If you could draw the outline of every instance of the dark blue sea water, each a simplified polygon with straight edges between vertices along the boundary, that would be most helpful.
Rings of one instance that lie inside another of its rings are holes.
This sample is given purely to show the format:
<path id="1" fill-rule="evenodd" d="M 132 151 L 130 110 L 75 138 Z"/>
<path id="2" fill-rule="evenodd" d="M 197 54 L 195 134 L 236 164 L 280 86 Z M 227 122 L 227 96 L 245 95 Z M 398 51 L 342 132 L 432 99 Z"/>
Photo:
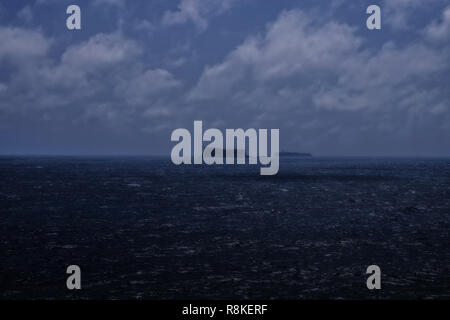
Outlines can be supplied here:
<path id="1" fill-rule="evenodd" d="M 168 299 L 223 298 L 243 299 L 376 298 L 450 298 L 450 159 L 319 158 L 281 159 L 280 173 L 275 176 L 260 176 L 258 166 L 176 166 L 164 158 L 2 157 L 0 163 L 0 299 L 39 298 L 51 299 L 80 298 Z M 66 290 L 66 267 L 73 264 L 80 265 L 82 272 L 82 291 Z M 382 272 L 382 290 L 370 291 L 366 288 L 366 267 L 373 264 L 380 265 Z"/>

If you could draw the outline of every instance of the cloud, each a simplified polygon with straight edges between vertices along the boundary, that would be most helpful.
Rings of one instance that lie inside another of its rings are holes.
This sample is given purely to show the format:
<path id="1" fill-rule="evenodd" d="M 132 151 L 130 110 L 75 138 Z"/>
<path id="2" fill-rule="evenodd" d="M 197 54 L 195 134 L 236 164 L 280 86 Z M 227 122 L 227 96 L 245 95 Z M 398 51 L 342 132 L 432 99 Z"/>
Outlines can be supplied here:
<path id="1" fill-rule="evenodd" d="M 450 135 L 450 94 L 446 87 L 450 73 L 450 60 L 448 8 L 437 15 L 432 14 L 439 6 L 428 8 L 423 0 L 403 0 L 386 2 L 381 6 L 383 21 L 400 21 L 394 31 L 386 30 L 379 33 L 361 32 L 365 25 L 341 14 L 341 10 L 359 10 L 359 4 L 338 0 L 333 2 L 340 10 L 329 11 L 329 4 L 305 2 L 302 9 L 279 11 L 283 5 L 274 4 L 257 13 L 250 34 L 233 26 L 246 26 L 245 15 L 230 10 L 235 1 L 197 0 L 180 0 L 177 7 L 169 9 L 165 2 L 156 4 L 142 1 L 117 12 L 120 23 L 117 31 L 111 31 L 118 25 L 105 23 L 104 18 L 89 22 L 89 28 L 81 32 L 67 32 L 62 19 L 61 29 L 42 21 L 37 29 L 25 29 L 26 13 L 19 21 L 16 9 L 6 11 L 12 14 L 7 25 L 0 28 L 0 53 L 0 125 L 4 142 L 22 130 L 25 139 L 39 139 L 45 135 L 53 136 L 58 129 L 62 139 L 93 131 L 105 137 L 98 138 L 99 144 L 114 141 L 125 132 L 130 134 L 118 148 L 128 149 L 131 135 L 139 145 L 167 147 L 171 128 L 192 126 L 192 120 L 201 119 L 208 126 L 223 128 L 251 127 L 280 128 L 282 148 L 309 151 L 320 154 L 367 154 L 448 153 L 448 144 L 441 137 Z M 189 26 L 191 23 L 200 33 L 209 28 L 208 33 L 195 37 L 169 25 Z M 34 7 L 36 16 L 46 18 L 48 8 Z M 216 27 L 212 22 L 214 17 L 229 12 Z M 108 1 L 102 3 L 115 8 L 123 1 Z M 217 37 L 221 45 L 208 45 Z M 150 133 L 159 138 L 147 140 Z M 412 27 L 402 31 L 402 25 Z"/>
<path id="2" fill-rule="evenodd" d="M 436 0 L 398 0 L 390 1 L 392 0 L 387 0 L 383 2 L 382 9 L 383 20 L 387 22 L 389 25 L 395 29 L 406 29 L 410 22 L 410 14 L 415 11 L 418 7 L 422 6 Z"/>
<path id="3" fill-rule="evenodd" d="M 28 24 L 32 22 L 33 18 L 33 13 L 31 7 L 28 5 L 23 8 L 17 13 L 17 16 L 26 23 Z"/>
<path id="4" fill-rule="evenodd" d="M 433 22 L 426 28 L 425 33 L 431 40 L 436 41 L 450 41 L 450 6 L 446 8 L 442 14 L 442 18 L 438 21 Z"/>
<path id="5" fill-rule="evenodd" d="M 155 25 L 148 20 L 146 19 L 142 19 L 144 20 L 139 20 L 134 23 L 134 29 L 138 31 L 143 31 L 147 33 L 151 33 L 156 29 Z"/>
<path id="6" fill-rule="evenodd" d="M 38 31 L 13 27 L 0 27 L 0 43 L 8 45 L 0 45 L 0 59 L 8 58 L 12 61 L 23 61 L 24 58 L 40 57 L 46 55 L 51 45 L 52 41 L 44 37 L 41 32 Z"/>
<path id="7" fill-rule="evenodd" d="M 81 68 L 89 68 L 118 63 L 122 62 L 125 60 L 131 60 L 141 53 L 141 50 L 135 41 L 124 39 L 119 33 L 114 33 L 110 34 L 96 34 L 87 41 L 80 44 L 69 47 L 62 56 L 62 62 L 66 64 L 71 64 Z"/>
<path id="8" fill-rule="evenodd" d="M 388 134 L 411 139 L 412 130 L 418 126 L 445 121 L 436 117 L 448 104 L 448 95 L 443 88 L 436 87 L 449 65 L 445 54 L 419 42 L 400 47 L 391 41 L 378 48 L 366 46 L 365 41 L 357 35 L 357 30 L 349 25 L 331 21 L 322 25 L 316 23 L 314 17 L 299 10 L 284 11 L 262 34 L 249 37 L 226 56 L 222 62 L 205 68 L 197 83 L 186 97 L 189 102 L 199 106 L 197 110 L 213 121 L 218 119 L 211 117 L 207 105 L 217 105 L 226 106 L 226 111 L 220 112 L 220 116 L 228 125 L 237 126 L 234 113 L 239 112 L 239 121 L 247 126 L 266 127 L 280 127 L 292 137 L 285 136 L 285 142 L 295 144 L 334 146 L 348 147 L 353 144 L 365 149 L 363 140 Z"/>
<path id="9" fill-rule="evenodd" d="M 124 1 L 125 0 L 94 0 L 94 5 L 108 5 L 119 6 L 123 6 L 125 4 Z"/>
<path id="10" fill-rule="evenodd" d="M 283 12 L 275 22 L 270 25 L 265 34 L 248 38 L 245 42 L 230 53 L 224 62 L 205 69 L 196 87 L 190 94 L 190 98 L 212 97 L 226 94 L 233 89 L 236 82 L 244 80 L 248 77 L 258 84 L 288 77 L 292 75 L 317 69 L 327 70 L 335 68 L 350 53 L 359 47 L 361 40 L 355 36 L 351 27 L 331 22 L 323 26 L 314 25 L 312 19 L 300 11 L 294 9 L 293 11 Z"/>
<path id="11" fill-rule="evenodd" d="M 439 7 L 446 4 L 447 0 L 385 0 L 382 4 L 382 19 L 383 23 L 385 22 L 389 25 L 395 30 L 400 31 L 404 31 L 408 29 L 413 29 L 417 27 L 414 19 L 417 19 L 417 12 L 424 11 L 430 9 L 434 7 Z"/>
<path id="12" fill-rule="evenodd" d="M 14 117 L 24 117 L 35 120 L 80 123 L 92 121 L 118 127 L 131 127 L 145 120 L 145 127 L 151 125 L 153 119 L 169 113 L 170 102 L 165 101 L 170 98 L 170 90 L 178 88 L 182 84 L 169 72 L 161 68 L 153 69 L 145 65 L 142 55 L 142 49 L 139 44 L 117 32 L 106 34 L 97 34 L 82 42 L 66 48 L 59 59 L 50 58 L 48 52 L 51 41 L 38 32 L 17 28 L 0 28 L 0 41 L 8 41 L 9 46 L 3 46 L 0 50 L 0 64 L 2 59 L 6 69 L 13 62 L 15 66 L 14 72 L 0 87 L 0 110 Z"/>
<path id="13" fill-rule="evenodd" d="M 234 0 L 181 0 L 176 11 L 165 11 L 163 18 L 163 25 L 170 25 L 183 24 L 189 22 L 193 23 L 199 31 L 204 31 L 208 26 L 209 20 L 213 17 L 218 15 L 228 10 L 231 6 Z"/>
<path id="14" fill-rule="evenodd" d="M 180 81 L 176 80 L 171 73 L 163 69 L 156 69 L 152 70 L 147 70 L 135 76 L 131 79 L 127 79 L 119 83 L 115 89 L 118 95 L 124 96 L 130 105 L 144 105 L 151 101 L 152 97 L 163 92 L 166 92 L 170 89 L 176 88 L 181 85 Z M 152 114 L 152 112 L 147 112 L 147 114 Z"/>

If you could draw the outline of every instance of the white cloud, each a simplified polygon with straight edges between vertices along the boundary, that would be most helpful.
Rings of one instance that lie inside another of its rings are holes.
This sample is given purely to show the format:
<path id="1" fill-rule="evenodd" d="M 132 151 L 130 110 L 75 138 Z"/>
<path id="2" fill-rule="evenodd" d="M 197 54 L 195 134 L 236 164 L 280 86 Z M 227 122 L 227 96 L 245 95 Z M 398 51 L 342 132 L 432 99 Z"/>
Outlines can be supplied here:
<path id="1" fill-rule="evenodd" d="M 382 6 L 382 19 L 395 29 L 406 29 L 410 23 L 409 18 L 410 14 L 419 7 L 429 3 L 437 0 L 385 0 Z"/>
<path id="2" fill-rule="evenodd" d="M 361 40 L 354 35 L 354 31 L 351 27 L 331 22 L 321 26 L 316 26 L 311 18 L 300 11 L 295 10 L 283 12 L 276 21 L 269 26 L 265 34 L 248 38 L 243 44 L 239 46 L 228 55 L 224 62 L 205 69 L 196 87 L 190 94 L 190 98 L 215 97 L 227 94 L 237 82 L 249 79 L 255 81 L 256 85 L 285 78 L 302 73 L 306 75 L 312 71 L 335 69 L 346 59 L 347 55 L 354 53 L 360 45 Z"/>
<path id="3" fill-rule="evenodd" d="M 24 57 L 28 58 L 33 57 L 40 57 L 45 55 L 49 49 L 52 41 L 46 38 L 38 31 L 19 28 L 11 27 L 0 27 L 0 41 L 3 45 L 0 46 L 0 59 L 5 57 L 15 61 L 19 59 L 22 61 Z"/>
<path id="4" fill-rule="evenodd" d="M 419 42 L 401 47 L 389 42 L 379 48 L 366 47 L 363 40 L 351 26 L 331 21 L 323 25 L 316 24 L 314 17 L 296 9 L 282 13 L 261 35 L 250 37 L 226 56 L 222 62 L 205 68 L 197 83 L 188 95 L 188 101 L 199 106 L 197 110 L 213 121 L 218 119 L 212 117 L 205 106 L 212 105 L 226 106 L 226 111 L 220 113 L 221 119 L 237 127 L 241 121 L 245 126 L 266 127 L 281 127 L 286 132 L 297 132 L 291 142 L 312 145 L 328 144 L 332 141 L 342 143 L 362 139 L 362 134 L 381 135 L 386 133 L 403 135 L 420 123 L 439 121 L 435 116 L 442 110 L 446 92 L 440 89 L 432 90 L 427 88 L 439 72 L 450 65 L 444 54 Z M 239 120 L 235 116 L 236 112 L 240 114 Z"/>
<path id="5" fill-rule="evenodd" d="M 123 6 L 125 4 L 124 0 L 94 0 L 94 5 L 106 5 Z"/>
<path id="6" fill-rule="evenodd" d="M 426 10 L 434 7 L 438 7 L 446 4 L 449 0 L 384 0 L 381 6 L 382 10 L 382 19 L 383 23 L 386 23 L 396 30 L 400 31 L 404 31 L 408 29 L 412 29 L 416 28 L 414 15 L 418 12 Z"/>
<path id="7" fill-rule="evenodd" d="M 118 96 L 124 96 L 130 105 L 143 105 L 151 103 L 154 96 L 167 90 L 175 88 L 181 85 L 181 83 L 175 79 L 171 73 L 163 69 L 156 69 L 152 70 L 147 70 L 135 76 L 131 79 L 125 79 L 117 84 L 115 90 Z"/>
<path id="8" fill-rule="evenodd" d="M 31 23 L 33 19 L 33 12 L 30 6 L 28 5 L 23 8 L 17 13 L 17 16 L 21 19 L 26 23 Z"/>
<path id="9" fill-rule="evenodd" d="M 346 18 L 319 17 L 316 6 L 307 13 L 296 9 L 284 12 L 257 34 L 249 35 L 243 42 L 241 37 L 230 36 L 225 43 L 211 53 L 201 51 L 197 41 L 205 39 L 184 39 L 174 35 L 168 45 L 175 44 L 176 48 L 167 49 L 165 39 L 178 30 L 168 28 L 154 32 L 162 26 L 140 18 L 124 24 L 120 32 L 95 34 L 81 42 L 67 42 L 56 33 L 57 44 L 40 31 L 14 27 L 0 27 L 0 43 L 7 44 L 0 47 L 0 69 L 6 71 L 0 80 L 0 109 L 4 119 L 18 119 L 22 122 L 3 121 L 4 126 L 54 120 L 58 124 L 104 124 L 127 127 L 141 135 L 140 129 L 156 134 L 191 123 L 194 118 L 203 120 L 210 126 L 233 127 L 269 127 L 282 129 L 282 140 L 307 151 L 325 150 L 331 154 L 351 153 L 353 145 L 363 152 L 370 153 L 369 142 L 387 142 L 393 150 L 414 140 L 414 134 L 431 134 L 422 141 L 434 142 L 433 137 L 449 135 L 450 98 L 446 85 L 450 68 L 448 37 L 449 20 L 447 10 L 430 22 L 427 13 L 415 22 L 429 26 L 421 32 L 412 32 L 400 42 L 401 32 L 382 33 L 372 44 L 368 43 L 372 38 L 361 32 L 362 24 L 354 27 L 343 22 Z M 207 28 L 213 17 L 228 10 L 231 2 L 191 0 L 182 0 L 177 10 L 162 12 L 165 25 L 193 23 L 200 32 Z M 389 4 L 391 9 L 382 7 L 383 22 L 391 19 L 389 12 L 402 15 L 400 8 L 405 7 L 404 23 L 411 23 L 411 11 L 406 4 L 410 3 L 417 8 L 424 5 L 422 0 L 400 1 Z M 239 41 L 237 46 L 223 54 L 222 49 L 235 41 Z M 142 37 L 136 30 L 153 31 L 152 37 Z M 216 61 L 218 55 L 224 56 L 212 65 L 202 66 L 205 61 Z M 194 84 L 188 84 L 198 72 L 202 73 Z M 137 36 L 135 40 L 128 38 L 129 33 Z M 225 31 L 212 28 L 211 33 Z M 179 43 L 187 46 L 180 51 Z M 186 79 L 186 83 L 181 82 L 179 77 Z M 111 5 L 121 3 L 112 0 Z"/>
<path id="10" fill-rule="evenodd" d="M 134 41 L 125 39 L 118 33 L 111 34 L 98 34 L 92 37 L 87 41 L 80 44 L 69 47 L 62 56 L 62 62 L 65 63 L 75 65 L 81 68 L 86 68 L 99 67 L 104 65 L 117 63 L 132 59 L 136 56 L 141 53 L 141 49 Z"/>
<path id="11" fill-rule="evenodd" d="M 446 8 L 442 14 L 442 18 L 438 21 L 433 22 L 426 28 L 425 32 L 428 37 L 432 40 L 437 41 L 445 41 L 449 42 L 450 40 L 450 6 Z"/>
<path id="12" fill-rule="evenodd" d="M 166 11 L 163 17 L 163 24 L 168 25 L 183 24 L 189 22 L 193 22 L 200 31 L 204 31 L 208 26 L 210 18 L 220 14 L 229 9 L 234 0 L 180 0 L 177 11 Z"/>
<path id="13" fill-rule="evenodd" d="M 144 20 L 139 20 L 135 22 L 134 27 L 134 29 L 140 31 L 144 31 L 148 33 L 152 33 L 155 29 L 156 28 L 154 24 L 149 21 L 150 20 L 142 19 Z"/>
<path id="14" fill-rule="evenodd" d="M 33 113 L 37 119 L 45 116 L 47 121 L 53 117 L 61 117 L 65 121 L 74 122 L 94 120 L 120 126 L 131 126 L 142 121 L 145 112 L 146 126 L 151 125 L 151 119 L 170 113 L 168 99 L 171 90 L 178 88 L 182 83 L 166 70 L 159 68 L 152 69 L 145 66 L 140 45 L 134 41 L 127 39 L 120 33 L 98 34 L 81 43 L 70 46 L 62 54 L 59 60 L 50 58 L 47 54 L 51 41 L 38 32 L 17 28 L 0 28 L 0 41 L 6 41 L 10 45 L 0 47 L 0 63 L 14 62 L 16 69 L 7 82 L 0 85 L 0 110 L 19 114 L 25 113 L 30 117 Z M 45 114 L 41 110 L 53 110 Z"/>

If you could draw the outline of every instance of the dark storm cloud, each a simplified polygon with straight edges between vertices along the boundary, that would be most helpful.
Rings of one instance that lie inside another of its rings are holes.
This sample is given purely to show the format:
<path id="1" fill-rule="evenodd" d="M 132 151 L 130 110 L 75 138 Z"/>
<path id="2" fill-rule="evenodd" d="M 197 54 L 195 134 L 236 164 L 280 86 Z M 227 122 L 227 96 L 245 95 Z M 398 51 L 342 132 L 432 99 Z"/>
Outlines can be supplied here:
<path id="1" fill-rule="evenodd" d="M 166 154 L 170 147 L 170 132 L 179 127 L 192 127 L 192 120 L 203 120 L 205 125 L 223 128 L 252 127 L 281 128 L 281 148 L 322 154 L 389 155 L 449 155 L 450 120 L 450 96 L 447 83 L 450 79 L 450 9 L 444 1 L 434 0 L 435 10 L 426 10 L 428 2 L 416 0 L 382 3 L 382 30 L 375 35 L 365 29 L 365 4 L 357 5 L 350 1 L 331 1 L 327 3 L 285 1 L 262 5 L 260 11 L 255 11 L 258 2 L 183 0 L 178 2 L 105 0 L 82 2 L 83 29 L 76 34 L 65 29 L 65 6 L 52 0 L 27 1 L 21 6 L 4 4 L 1 14 L 8 17 L 0 26 L 0 144 L 2 153 L 143 153 Z M 60 26 L 47 24 L 57 5 L 62 9 Z M 118 19 L 107 24 L 106 11 Z M 242 12 L 255 14 L 253 23 Z M 348 17 L 341 13 L 352 12 Z"/>

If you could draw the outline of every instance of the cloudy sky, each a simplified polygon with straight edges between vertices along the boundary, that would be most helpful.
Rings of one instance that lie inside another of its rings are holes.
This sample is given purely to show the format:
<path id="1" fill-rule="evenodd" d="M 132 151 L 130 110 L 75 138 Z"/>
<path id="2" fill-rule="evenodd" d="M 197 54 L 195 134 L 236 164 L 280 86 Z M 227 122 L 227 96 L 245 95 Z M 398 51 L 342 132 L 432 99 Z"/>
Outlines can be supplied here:
<path id="1" fill-rule="evenodd" d="M 194 120 L 203 120 L 204 127 L 231 128 L 279 128 L 281 150 L 310 152 L 316 155 L 431 156 L 450 156 L 450 2 L 446 0 L 394 0 L 378 1 L 326 0 L 280 1 L 242 0 L 77 0 L 0 1 L 0 154 L 171 154 L 170 133 L 177 128 L 192 128 Z M 66 7 L 77 3 L 82 9 L 82 31 L 69 31 L 66 27 Z M 379 4 L 382 11 L 382 29 L 371 31 L 366 28 L 366 7 L 371 4 Z"/>

